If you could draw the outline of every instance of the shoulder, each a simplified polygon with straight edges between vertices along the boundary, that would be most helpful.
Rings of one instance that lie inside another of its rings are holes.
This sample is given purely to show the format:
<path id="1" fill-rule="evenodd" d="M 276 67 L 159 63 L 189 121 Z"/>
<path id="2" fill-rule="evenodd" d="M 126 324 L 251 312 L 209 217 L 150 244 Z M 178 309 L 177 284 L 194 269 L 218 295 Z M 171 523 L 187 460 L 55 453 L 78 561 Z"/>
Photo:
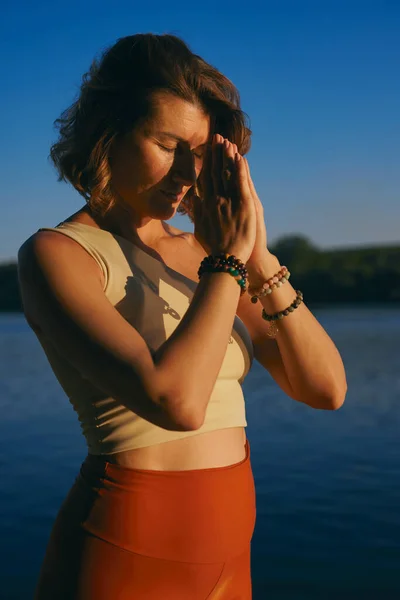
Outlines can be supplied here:
<path id="1" fill-rule="evenodd" d="M 71 271 L 72 264 L 75 272 L 83 272 L 86 276 L 90 274 L 98 275 L 98 267 L 88 253 L 73 239 L 56 231 L 39 229 L 22 244 L 18 251 L 17 261 L 20 281 L 24 283 L 37 284 L 47 278 L 50 273 L 54 271 L 64 276 Z"/>
<path id="2" fill-rule="evenodd" d="M 18 264 L 22 267 L 26 264 L 40 264 L 51 260 L 54 256 L 54 251 L 58 255 L 62 254 L 67 251 L 84 255 L 81 247 L 71 238 L 56 231 L 43 229 L 40 229 L 27 239 L 21 246 L 18 251 Z"/>
<path id="3" fill-rule="evenodd" d="M 57 232 L 39 230 L 24 242 L 18 250 L 18 273 L 20 290 L 25 316 L 28 322 L 35 331 L 42 329 L 39 325 L 50 311 L 57 313 L 59 305 L 65 304 L 68 290 L 79 295 L 82 290 L 91 290 L 95 293 L 103 294 L 103 286 L 102 275 L 96 263 L 86 251 L 72 239 Z"/>

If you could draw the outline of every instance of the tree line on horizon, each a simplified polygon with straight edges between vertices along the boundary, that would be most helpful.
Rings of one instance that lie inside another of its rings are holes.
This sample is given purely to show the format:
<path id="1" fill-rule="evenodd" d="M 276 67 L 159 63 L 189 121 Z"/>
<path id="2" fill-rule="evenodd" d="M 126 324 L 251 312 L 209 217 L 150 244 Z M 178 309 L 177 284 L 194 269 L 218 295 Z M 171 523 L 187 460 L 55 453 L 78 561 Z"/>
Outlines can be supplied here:
<path id="1" fill-rule="evenodd" d="M 290 281 L 294 288 L 303 291 L 305 301 L 308 305 L 329 304 L 400 303 L 400 246 L 387 246 L 323 250 L 314 245 L 308 238 L 302 235 L 287 235 L 280 238 L 270 247 L 270 251 L 277 256 L 281 264 L 287 266 L 291 274 Z M 16 261 L 0 264 L 0 312 L 23 312 L 19 289 Z"/>

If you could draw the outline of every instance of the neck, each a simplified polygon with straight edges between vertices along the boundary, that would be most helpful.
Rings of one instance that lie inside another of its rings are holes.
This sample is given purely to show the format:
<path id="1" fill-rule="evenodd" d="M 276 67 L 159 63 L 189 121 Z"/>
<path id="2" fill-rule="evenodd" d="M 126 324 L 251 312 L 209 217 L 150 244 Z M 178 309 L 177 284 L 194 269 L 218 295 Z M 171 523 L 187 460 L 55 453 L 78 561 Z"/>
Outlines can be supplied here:
<path id="1" fill-rule="evenodd" d="M 90 218 L 94 220 L 99 227 L 121 236 L 137 244 L 141 244 L 150 247 L 155 247 L 160 239 L 166 236 L 165 224 L 161 221 L 150 217 L 142 217 L 120 205 L 116 205 L 103 217 L 95 216 L 87 206 L 83 209 Z"/>

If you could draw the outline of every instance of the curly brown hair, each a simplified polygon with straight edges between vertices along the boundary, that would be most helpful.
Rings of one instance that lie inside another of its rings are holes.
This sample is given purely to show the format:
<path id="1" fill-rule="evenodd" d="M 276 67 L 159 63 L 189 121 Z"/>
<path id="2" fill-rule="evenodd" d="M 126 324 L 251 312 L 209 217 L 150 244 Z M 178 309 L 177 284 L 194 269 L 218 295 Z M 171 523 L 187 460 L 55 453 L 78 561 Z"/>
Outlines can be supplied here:
<path id="1" fill-rule="evenodd" d="M 149 33 L 122 37 L 93 62 L 88 72 L 83 77 L 78 98 L 54 123 L 59 132 L 59 139 L 51 147 L 50 156 L 58 172 L 59 180 L 69 181 L 85 199 L 92 211 L 103 215 L 116 203 L 111 183 L 110 152 L 113 142 L 131 130 L 149 114 L 152 93 L 159 90 L 167 91 L 187 101 L 198 104 L 211 117 L 212 133 L 217 133 L 237 144 L 239 152 L 243 155 L 249 151 L 251 132 L 247 124 L 247 117 L 240 107 L 239 93 L 231 81 L 216 69 L 190 50 L 184 41 L 173 35 L 157 35 Z M 201 194 L 201 189 L 193 185 L 178 208 L 179 213 L 188 215 L 192 220 L 192 199 L 195 192 Z"/>

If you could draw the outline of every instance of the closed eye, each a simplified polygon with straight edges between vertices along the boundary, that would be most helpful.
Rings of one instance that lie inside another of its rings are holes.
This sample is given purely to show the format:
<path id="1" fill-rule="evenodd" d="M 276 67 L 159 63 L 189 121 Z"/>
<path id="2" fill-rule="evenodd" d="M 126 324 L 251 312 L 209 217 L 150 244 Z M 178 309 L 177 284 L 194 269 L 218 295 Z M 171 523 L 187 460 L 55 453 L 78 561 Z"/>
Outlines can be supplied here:
<path id="1" fill-rule="evenodd" d="M 177 147 L 171 148 L 169 148 L 164 146 L 160 144 L 158 145 L 165 151 L 169 153 L 171 153 L 175 152 L 176 148 Z"/>
<path id="2" fill-rule="evenodd" d="M 168 153 L 172 153 L 176 151 L 177 150 L 177 146 L 176 146 L 172 148 L 167 147 L 160 144 L 159 144 L 162 149 Z M 195 156 L 200 159 L 202 159 L 204 155 L 204 153 L 202 152 L 193 152 L 194 156 Z"/>

